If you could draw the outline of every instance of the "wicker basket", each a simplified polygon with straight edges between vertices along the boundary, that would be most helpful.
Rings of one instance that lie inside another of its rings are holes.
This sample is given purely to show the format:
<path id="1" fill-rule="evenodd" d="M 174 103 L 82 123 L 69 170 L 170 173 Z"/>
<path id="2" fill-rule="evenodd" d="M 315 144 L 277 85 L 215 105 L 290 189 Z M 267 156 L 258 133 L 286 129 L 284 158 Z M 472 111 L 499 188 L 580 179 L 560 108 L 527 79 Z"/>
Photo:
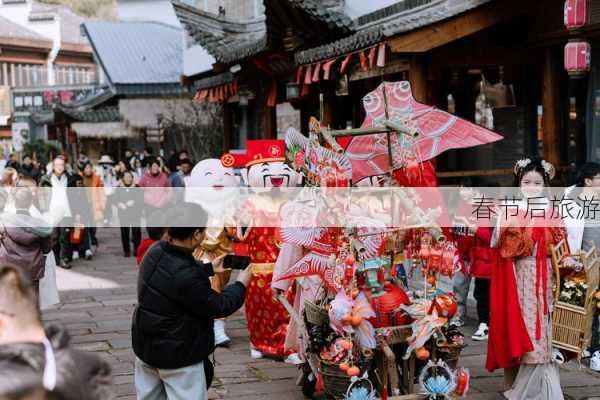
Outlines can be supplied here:
<path id="1" fill-rule="evenodd" d="M 583 307 L 559 301 L 555 301 L 554 309 L 552 319 L 552 325 L 553 345 L 558 348 L 575 353 L 580 357 L 589 344 L 592 330 L 592 326 L 596 305 L 593 296 L 599 284 L 600 276 L 599 262 L 596 248 L 593 246 L 589 251 L 571 256 L 582 262 L 586 276 L 586 280 L 588 287 Z M 558 293 L 561 287 L 560 278 L 561 261 L 565 254 L 565 244 L 561 241 L 557 246 L 553 248 L 553 259 L 557 283 L 556 282 L 557 291 L 555 297 L 558 300 Z"/>
<path id="2" fill-rule="evenodd" d="M 339 364 L 327 364 L 321 361 L 321 371 L 323 379 L 323 384 L 324 392 L 330 397 L 334 399 L 343 399 L 349 386 L 351 383 L 350 377 L 343 371 L 339 369 Z M 361 374 L 371 367 L 372 358 L 362 358 L 360 363 L 357 365 L 360 369 Z"/>
<path id="3" fill-rule="evenodd" d="M 304 306 L 306 316 L 306 320 L 311 324 L 318 326 L 326 325 L 329 321 L 328 313 L 326 308 L 315 304 L 315 303 L 309 301 L 305 301 Z"/>

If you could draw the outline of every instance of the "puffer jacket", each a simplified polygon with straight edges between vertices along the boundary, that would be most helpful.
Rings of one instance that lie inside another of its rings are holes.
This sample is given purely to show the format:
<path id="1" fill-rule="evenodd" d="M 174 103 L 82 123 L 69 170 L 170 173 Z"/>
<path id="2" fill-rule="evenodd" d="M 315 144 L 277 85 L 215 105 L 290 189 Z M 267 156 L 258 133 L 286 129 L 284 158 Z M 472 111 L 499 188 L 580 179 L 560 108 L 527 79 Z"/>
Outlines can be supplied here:
<path id="1" fill-rule="evenodd" d="M 143 195 L 145 204 L 157 208 L 163 207 L 171 202 L 172 194 L 172 189 L 167 176 L 164 172 L 161 172 L 155 176 L 148 172 L 139 180 L 138 185 L 139 187 L 143 188 Z"/>
<path id="2" fill-rule="evenodd" d="M 45 255 L 51 251 L 51 241 L 52 227 L 43 220 L 27 215 L 4 213 L 0 215 L 0 263 L 12 265 L 22 268 L 32 280 L 36 281 L 43 278 L 45 270 Z"/>
<path id="3" fill-rule="evenodd" d="M 217 293 L 211 289 L 209 277 L 213 275 L 212 265 L 198 263 L 194 258 L 191 251 L 174 246 L 165 241 L 159 241 L 148 250 L 141 263 L 138 280 L 138 305 L 133 315 L 132 338 L 134 352 L 139 359 L 156 368 L 165 369 L 177 369 L 204 362 L 214 350 L 213 319 L 228 317 L 244 304 L 245 286 L 238 282 L 226 287 L 222 293 Z"/>
<path id="4" fill-rule="evenodd" d="M 99 357 L 92 354 L 69 348 L 69 336 L 66 331 L 57 325 L 49 325 L 46 329 L 46 334 L 53 348 L 56 361 L 57 373 L 56 387 L 47 398 L 66 400 L 104 400 L 114 398 L 111 387 L 112 380 L 109 365 Z M 0 346 L 0 398 L 7 397 L 33 389 L 42 387 L 44 369 L 46 365 L 45 350 L 44 345 L 40 343 L 14 343 Z"/>
<path id="5" fill-rule="evenodd" d="M 490 244 L 494 228 L 482 226 L 477 228 L 475 235 L 473 246 L 470 252 L 471 265 L 470 268 L 470 273 L 474 278 L 490 279 L 491 277 L 492 268 L 496 255 L 497 249 L 491 248 Z"/>

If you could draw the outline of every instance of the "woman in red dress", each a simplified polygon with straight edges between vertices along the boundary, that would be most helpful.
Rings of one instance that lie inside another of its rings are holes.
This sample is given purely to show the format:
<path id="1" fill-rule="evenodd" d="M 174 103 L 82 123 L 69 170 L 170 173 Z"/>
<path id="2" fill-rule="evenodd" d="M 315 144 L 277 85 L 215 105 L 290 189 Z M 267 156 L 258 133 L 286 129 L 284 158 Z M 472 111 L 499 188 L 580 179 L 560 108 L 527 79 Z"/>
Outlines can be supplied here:
<path id="1" fill-rule="evenodd" d="M 500 215 L 492 243 L 498 250 L 499 255 L 492 272 L 490 304 L 490 324 L 487 362 L 486 367 L 492 371 L 498 368 L 505 368 L 505 382 L 508 389 L 504 395 L 509 399 L 547 399 L 558 400 L 563 399 L 558 369 L 552 358 L 552 327 L 551 322 L 552 300 L 552 268 L 549 256 L 549 248 L 566 236 L 564 228 L 551 226 L 546 218 L 537 219 L 526 213 L 529 201 L 535 197 L 536 210 L 546 207 L 546 215 L 550 215 L 550 202 L 547 197 L 549 183 L 554 175 L 554 168 L 547 161 L 526 159 L 518 161 L 515 167 L 516 186 L 520 188 L 522 199 L 514 203 L 518 208 L 518 214 L 506 207 L 507 215 Z"/>

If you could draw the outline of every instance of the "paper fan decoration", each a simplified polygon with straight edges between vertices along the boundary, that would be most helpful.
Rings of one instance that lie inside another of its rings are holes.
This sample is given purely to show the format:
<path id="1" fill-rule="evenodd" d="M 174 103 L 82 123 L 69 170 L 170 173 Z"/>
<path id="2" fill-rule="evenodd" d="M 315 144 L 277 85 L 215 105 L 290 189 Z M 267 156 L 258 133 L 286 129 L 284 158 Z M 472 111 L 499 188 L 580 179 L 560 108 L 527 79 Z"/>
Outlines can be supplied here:
<path id="1" fill-rule="evenodd" d="M 475 124 L 433 107 L 417 102 L 414 98 L 408 81 L 382 83 L 377 89 L 363 97 L 363 104 L 367 115 L 361 127 L 381 127 L 385 121 L 404 126 L 409 131 L 418 132 L 416 139 L 406 135 L 390 134 L 393 166 L 390 162 L 388 147 L 388 135 L 384 133 L 354 137 L 347 146 L 346 153 L 352 164 L 353 182 L 357 182 L 367 177 L 382 175 L 403 167 L 411 160 L 422 162 L 433 158 L 447 150 L 473 147 L 501 140 L 502 136 Z"/>

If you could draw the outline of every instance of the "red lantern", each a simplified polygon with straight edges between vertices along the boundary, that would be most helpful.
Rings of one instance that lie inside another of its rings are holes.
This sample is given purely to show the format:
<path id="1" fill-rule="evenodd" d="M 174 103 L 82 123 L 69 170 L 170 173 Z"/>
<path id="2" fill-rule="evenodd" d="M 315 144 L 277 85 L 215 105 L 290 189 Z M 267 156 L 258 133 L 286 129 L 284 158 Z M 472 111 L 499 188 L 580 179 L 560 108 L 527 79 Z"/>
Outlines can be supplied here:
<path id="1" fill-rule="evenodd" d="M 376 297 L 371 296 L 369 292 L 365 292 L 377 316 L 368 320 L 370 321 L 375 328 L 404 325 L 408 324 L 413 321 L 407 314 L 399 309 L 400 305 L 405 304 L 410 304 L 410 300 L 406 293 L 400 288 L 392 283 L 386 282 L 384 285 L 384 294 L 380 296 Z"/>
<path id="2" fill-rule="evenodd" d="M 566 0 L 564 8 L 564 23 L 566 28 L 570 30 L 577 29 L 587 24 L 588 20 L 588 7 L 587 0 Z"/>
<path id="3" fill-rule="evenodd" d="M 564 55 L 564 66 L 566 71 L 571 75 L 575 76 L 584 74 L 590 71 L 591 57 L 591 47 L 589 43 L 585 41 L 571 41 L 565 46 Z"/>

